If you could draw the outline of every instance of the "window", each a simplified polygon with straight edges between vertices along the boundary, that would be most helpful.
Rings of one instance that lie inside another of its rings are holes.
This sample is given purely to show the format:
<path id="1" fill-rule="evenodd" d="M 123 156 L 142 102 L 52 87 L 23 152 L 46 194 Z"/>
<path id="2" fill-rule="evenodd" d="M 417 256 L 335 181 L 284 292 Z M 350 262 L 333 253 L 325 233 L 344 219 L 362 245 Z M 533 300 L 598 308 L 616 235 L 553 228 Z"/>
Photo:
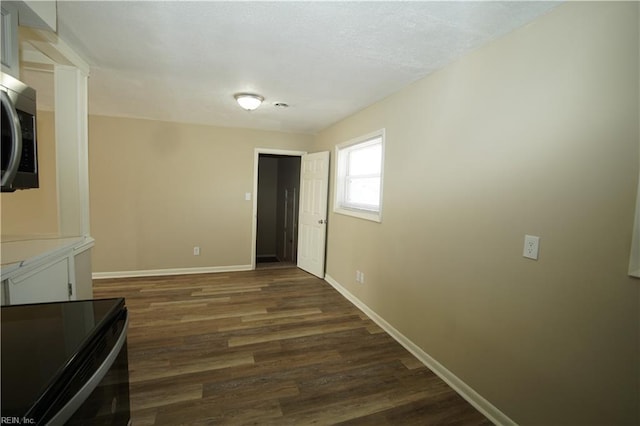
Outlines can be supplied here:
<path id="1" fill-rule="evenodd" d="M 334 208 L 334 212 L 380 222 L 382 210 L 382 195 L 384 148 L 384 129 L 338 145 L 336 149 L 337 164 L 336 171 L 336 186 Z"/>

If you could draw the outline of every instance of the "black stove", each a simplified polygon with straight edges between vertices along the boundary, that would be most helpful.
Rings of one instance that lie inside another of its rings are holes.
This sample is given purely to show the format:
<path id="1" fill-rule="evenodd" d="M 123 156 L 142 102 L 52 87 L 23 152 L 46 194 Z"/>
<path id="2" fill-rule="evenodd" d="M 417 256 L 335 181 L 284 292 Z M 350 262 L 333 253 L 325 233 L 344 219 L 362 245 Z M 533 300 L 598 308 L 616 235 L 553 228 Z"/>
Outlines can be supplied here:
<path id="1" fill-rule="evenodd" d="M 125 425 L 129 423 L 128 363 L 126 341 L 128 314 L 123 298 L 6 306 L 0 309 L 1 341 L 1 414 L 3 421 L 21 424 L 76 424 Z"/>

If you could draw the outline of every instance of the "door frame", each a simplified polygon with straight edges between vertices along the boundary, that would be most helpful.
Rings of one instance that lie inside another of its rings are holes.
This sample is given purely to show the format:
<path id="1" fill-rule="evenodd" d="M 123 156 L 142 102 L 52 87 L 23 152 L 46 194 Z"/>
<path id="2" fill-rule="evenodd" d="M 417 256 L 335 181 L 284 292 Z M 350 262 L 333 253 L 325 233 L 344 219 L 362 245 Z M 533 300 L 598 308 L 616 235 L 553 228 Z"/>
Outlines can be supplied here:
<path id="1" fill-rule="evenodd" d="M 293 157 L 301 157 L 309 152 L 305 151 L 288 150 L 265 148 L 255 148 L 254 151 L 253 196 L 252 229 L 251 258 L 251 270 L 256 270 L 257 230 L 257 212 L 258 190 L 258 172 L 259 158 L 260 154 L 266 154 L 281 155 Z"/>

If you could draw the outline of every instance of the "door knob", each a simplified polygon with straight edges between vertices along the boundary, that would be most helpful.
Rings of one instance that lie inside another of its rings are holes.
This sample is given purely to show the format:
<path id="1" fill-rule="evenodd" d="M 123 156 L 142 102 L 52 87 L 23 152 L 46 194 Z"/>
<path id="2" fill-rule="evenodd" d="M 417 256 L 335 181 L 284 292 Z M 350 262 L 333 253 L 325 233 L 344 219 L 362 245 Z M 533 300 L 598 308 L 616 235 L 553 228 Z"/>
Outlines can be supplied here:
<path id="1" fill-rule="evenodd" d="M 320 224 L 322 224 L 326 223 L 326 221 L 322 219 L 318 220 L 319 225 Z"/>

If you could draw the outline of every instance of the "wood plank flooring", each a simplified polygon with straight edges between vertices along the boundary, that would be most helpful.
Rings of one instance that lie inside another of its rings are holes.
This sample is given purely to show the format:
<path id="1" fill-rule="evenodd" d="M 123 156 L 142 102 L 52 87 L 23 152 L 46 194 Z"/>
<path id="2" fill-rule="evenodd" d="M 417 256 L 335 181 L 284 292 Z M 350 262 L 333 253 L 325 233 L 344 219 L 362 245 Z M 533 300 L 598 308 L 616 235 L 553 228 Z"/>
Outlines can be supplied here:
<path id="1" fill-rule="evenodd" d="M 326 282 L 295 268 L 229 273 L 94 281 L 94 297 L 125 297 L 130 314 L 128 342 L 132 414 L 133 426 L 156 425 L 259 424 L 274 425 L 336 424 L 363 425 L 486 425 L 491 423 Z"/>

